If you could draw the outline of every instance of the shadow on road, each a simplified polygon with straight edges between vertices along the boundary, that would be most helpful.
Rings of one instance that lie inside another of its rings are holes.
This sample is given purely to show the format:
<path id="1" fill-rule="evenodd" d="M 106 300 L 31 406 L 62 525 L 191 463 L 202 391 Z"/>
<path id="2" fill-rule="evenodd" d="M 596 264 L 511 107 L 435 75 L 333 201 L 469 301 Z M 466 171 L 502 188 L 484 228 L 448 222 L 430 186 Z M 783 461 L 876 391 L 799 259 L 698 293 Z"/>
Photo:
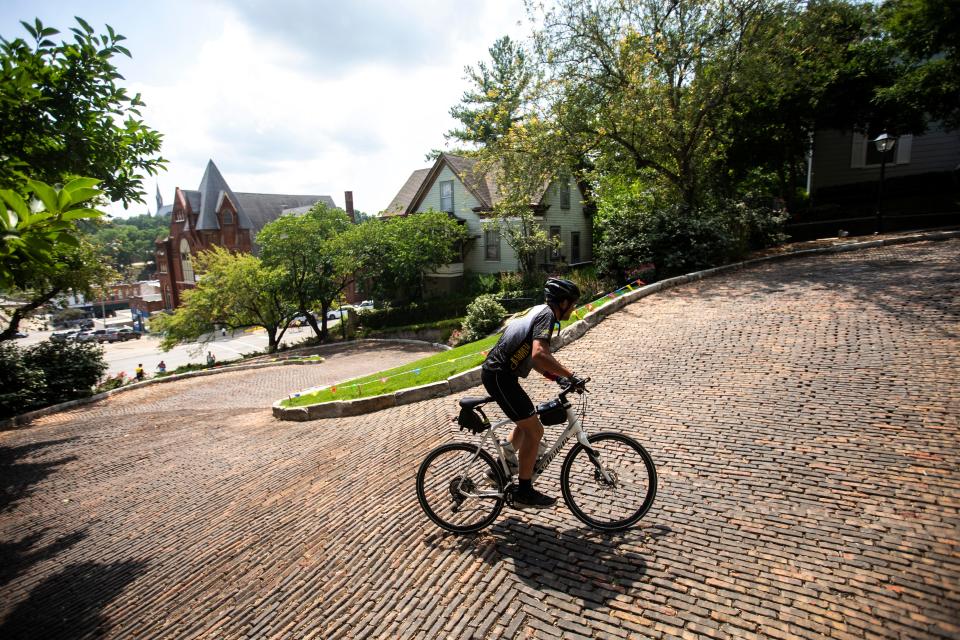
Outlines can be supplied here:
<path id="1" fill-rule="evenodd" d="M 27 599 L 17 605 L 0 626 L 0 638 L 15 640 L 39 638 L 74 638 L 105 635 L 111 630 L 101 611 L 146 569 L 146 562 L 124 561 L 107 564 L 89 562 L 70 565 L 45 580 L 32 590 Z"/>
<path id="2" fill-rule="evenodd" d="M 75 438 L 33 443 L 17 447 L 0 447 L 0 513 L 6 512 L 17 502 L 31 495 L 34 486 L 54 472 L 59 467 L 76 459 L 75 455 L 48 461 L 28 462 L 23 460 L 46 448 L 72 442 Z"/>
<path id="3" fill-rule="evenodd" d="M 428 545 L 439 547 L 443 542 L 450 543 L 457 551 L 473 553 L 492 566 L 511 562 L 516 576 L 530 587 L 542 592 L 556 592 L 581 599 L 585 608 L 604 608 L 612 598 L 625 593 L 633 586 L 643 581 L 648 566 L 642 554 L 624 547 L 638 545 L 668 536 L 673 530 L 665 526 L 640 527 L 617 533 L 606 533 L 584 528 L 560 531 L 540 524 L 525 522 L 514 517 L 508 517 L 497 522 L 492 528 L 471 536 L 437 535 L 426 541 Z"/>

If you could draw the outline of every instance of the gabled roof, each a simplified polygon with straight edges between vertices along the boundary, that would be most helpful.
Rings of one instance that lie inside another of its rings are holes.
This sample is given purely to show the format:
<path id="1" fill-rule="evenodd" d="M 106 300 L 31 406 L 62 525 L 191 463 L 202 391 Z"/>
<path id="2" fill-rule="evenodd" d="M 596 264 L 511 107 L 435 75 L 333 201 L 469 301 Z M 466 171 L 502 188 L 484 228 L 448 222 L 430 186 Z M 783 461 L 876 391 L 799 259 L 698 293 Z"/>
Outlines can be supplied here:
<path id="1" fill-rule="evenodd" d="M 393 215 L 415 211 L 431 187 L 444 166 L 448 166 L 479 203 L 478 209 L 482 211 L 492 210 L 503 198 L 497 180 L 498 166 L 494 166 L 485 171 L 481 171 L 476 158 L 457 156 L 442 152 L 431 168 L 414 172 L 391 204 L 403 204 L 404 200 L 400 197 L 414 180 L 419 177 L 419 183 L 413 196 L 407 201 L 402 212 L 392 212 Z M 531 206 L 540 204 L 549 186 L 549 181 L 545 181 L 535 194 Z M 421 178 L 417 175 L 425 171 Z"/>
<path id="2" fill-rule="evenodd" d="M 321 201 L 330 208 L 336 208 L 335 204 L 330 196 L 313 195 L 264 194 L 239 192 L 235 194 L 240 207 L 246 212 L 250 225 L 251 238 L 255 238 L 257 233 L 268 223 L 278 218 L 284 210 L 302 207 L 309 207 Z"/>
<path id="3" fill-rule="evenodd" d="M 383 210 L 383 214 L 387 216 L 400 215 L 406 212 L 411 202 L 431 170 L 430 168 L 425 168 L 416 170 L 412 173 L 388 206 Z"/>
<path id="4" fill-rule="evenodd" d="M 238 227 L 252 230 L 252 224 L 243 207 L 213 162 L 209 160 L 198 190 L 200 194 L 200 204 L 199 209 L 194 211 L 198 214 L 196 230 L 215 230 L 220 228 L 217 216 L 217 210 L 223 196 L 227 196 L 237 210 L 237 217 Z"/>

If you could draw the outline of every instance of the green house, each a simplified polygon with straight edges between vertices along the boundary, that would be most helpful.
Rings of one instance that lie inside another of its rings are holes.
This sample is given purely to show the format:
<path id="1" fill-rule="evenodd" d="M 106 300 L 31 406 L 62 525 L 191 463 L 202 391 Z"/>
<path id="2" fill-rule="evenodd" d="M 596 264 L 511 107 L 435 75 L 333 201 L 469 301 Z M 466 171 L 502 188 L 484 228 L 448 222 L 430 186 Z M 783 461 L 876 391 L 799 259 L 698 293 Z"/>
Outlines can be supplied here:
<path id="1" fill-rule="evenodd" d="M 453 291 L 459 286 L 465 271 L 488 274 L 519 271 L 520 267 L 516 254 L 498 230 L 484 229 L 484 222 L 489 220 L 495 206 L 501 199 L 493 170 L 482 173 L 477 169 L 477 159 L 443 153 L 431 167 L 414 171 L 381 215 L 385 216 L 408 215 L 429 210 L 446 211 L 469 228 L 470 240 L 464 248 L 462 262 L 447 265 L 429 275 L 436 290 Z M 562 265 L 576 265 L 592 262 L 592 220 L 584 213 L 583 196 L 575 181 L 568 175 L 563 175 L 546 184 L 530 206 L 536 218 L 549 234 L 562 240 L 561 250 L 540 256 L 540 261 L 546 270 Z"/>

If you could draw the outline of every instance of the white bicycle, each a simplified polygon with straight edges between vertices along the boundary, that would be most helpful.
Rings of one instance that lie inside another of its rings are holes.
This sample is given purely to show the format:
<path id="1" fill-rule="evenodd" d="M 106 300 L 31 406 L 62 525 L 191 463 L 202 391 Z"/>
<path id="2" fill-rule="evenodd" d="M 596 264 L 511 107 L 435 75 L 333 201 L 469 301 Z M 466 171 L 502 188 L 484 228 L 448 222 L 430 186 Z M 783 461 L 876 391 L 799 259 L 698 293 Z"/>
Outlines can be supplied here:
<path id="1" fill-rule="evenodd" d="M 603 531 L 619 531 L 632 526 L 648 512 L 655 498 L 657 487 L 657 473 L 651 456 L 637 441 L 621 433 L 605 432 L 589 436 L 582 425 L 586 410 L 586 378 L 565 383 L 556 399 L 538 406 L 537 411 L 543 424 L 547 426 L 567 422 L 567 426 L 554 444 L 536 460 L 533 479 L 541 475 L 573 436 L 577 441 L 564 459 L 560 474 L 560 482 L 564 501 L 575 516 L 589 526 Z M 508 418 L 492 425 L 481 407 L 494 399 L 487 397 L 463 397 L 459 402 L 462 411 L 456 421 L 461 428 L 483 436 L 478 444 L 459 442 L 443 445 L 431 451 L 422 463 L 417 474 L 416 486 L 419 503 L 429 518 L 441 528 L 457 533 L 471 533 L 490 525 L 497 517 L 505 504 L 511 504 L 515 489 L 504 449 L 496 434 L 497 429 L 512 422 Z M 568 396 L 575 391 L 580 396 L 579 407 L 575 408 Z M 497 457 L 496 461 L 484 446 L 492 447 Z"/>

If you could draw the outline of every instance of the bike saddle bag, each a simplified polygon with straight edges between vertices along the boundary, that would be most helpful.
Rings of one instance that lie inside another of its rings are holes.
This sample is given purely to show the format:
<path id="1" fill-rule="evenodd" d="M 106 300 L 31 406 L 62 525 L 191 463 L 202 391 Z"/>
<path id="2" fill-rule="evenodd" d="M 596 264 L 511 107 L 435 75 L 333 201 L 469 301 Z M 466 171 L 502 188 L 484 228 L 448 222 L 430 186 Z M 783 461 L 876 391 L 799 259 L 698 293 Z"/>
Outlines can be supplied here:
<path id="1" fill-rule="evenodd" d="M 558 398 L 548 402 L 537 405 L 537 413 L 542 424 L 546 426 L 561 424 L 567 420 L 567 412 L 566 408 Z"/>
<path id="2" fill-rule="evenodd" d="M 466 429 L 474 433 L 480 433 L 489 428 L 490 424 L 488 420 L 483 416 L 477 410 L 465 407 L 461 409 L 457 421 L 461 429 Z"/>

